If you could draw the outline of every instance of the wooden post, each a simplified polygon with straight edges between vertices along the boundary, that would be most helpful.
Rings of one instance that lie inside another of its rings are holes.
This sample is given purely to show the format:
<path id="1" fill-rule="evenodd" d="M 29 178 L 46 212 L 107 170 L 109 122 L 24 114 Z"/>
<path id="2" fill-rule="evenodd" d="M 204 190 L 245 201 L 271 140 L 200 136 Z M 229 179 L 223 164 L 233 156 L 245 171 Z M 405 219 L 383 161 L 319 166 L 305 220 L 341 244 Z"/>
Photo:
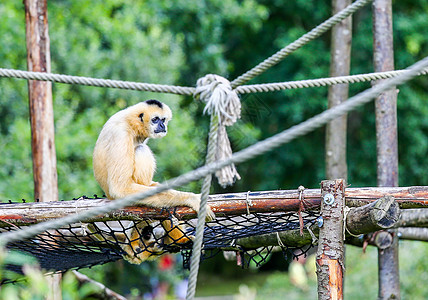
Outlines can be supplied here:
<path id="1" fill-rule="evenodd" d="M 56 159 L 55 145 L 54 140 L 54 126 L 52 96 L 51 86 L 51 82 L 28 80 L 30 108 L 30 115 L 32 138 L 33 171 L 34 183 L 34 198 L 43 201 L 56 201 L 58 197 Z M 47 0 L 25 0 L 26 33 L 27 49 L 27 62 L 29 71 L 44 72 L 51 72 L 47 11 Z"/>
<path id="2" fill-rule="evenodd" d="M 345 196 L 345 181 L 341 179 L 337 180 L 330 180 L 321 182 L 322 199 L 321 208 L 322 225 L 320 229 L 316 262 L 317 262 L 318 296 L 318 300 L 337 299 L 343 299 L 343 284 L 344 262 L 344 229 L 343 225 Z"/>
<path id="3" fill-rule="evenodd" d="M 346 145 L 347 116 L 345 115 L 328 123 L 326 127 L 326 148 L 325 152 L 326 168 L 326 178 L 331 179 L 342 178 L 347 180 Z M 350 59 L 352 35 L 352 17 L 350 16 L 332 28 L 331 43 L 330 77 L 349 75 L 350 69 Z M 348 84 L 337 84 L 329 87 L 328 94 L 328 107 L 330 108 L 340 104 L 348 99 Z M 337 13 L 346 7 L 351 4 L 351 0 L 332 0 L 333 14 Z"/>
<path id="4" fill-rule="evenodd" d="M 33 174 L 34 182 L 34 196 L 36 200 L 45 201 L 58 201 L 58 195 L 56 161 L 56 156 L 54 138 L 54 123 L 52 97 L 51 82 L 28 80 L 30 115 L 32 138 Z M 47 0 L 24 0 L 26 25 L 27 63 L 29 71 L 44 72 L 51 72 L 49 35 L 48 31 Z M 50 291 L 46 299 L 53 300 L 58 300 L 62 298 L 60 285 L 61 275 L 57 274 L 50 277 Z"/>
<path id="5" fill-rule="evenodd" d="M 378 186 L 398 186 L 398 161 L 397 118 L 396 108 L 397 92 L 395 88 L 380 95 L 375 101 L 376 119 L 377 159 L 377 170 Z M 392 16 L 392 4 L 391 0 L 375 0 L 373 4 L 374 49 L 374 64 L 375 72 L 387 71 L 394 70 Z M 384 249 L 378 249 L 379 276 L 379 288 L 378 299 L 400 299 L 398 248 L 398 237 L 395 231 L 391 231 L 392 241 L 391 246 Z"/>

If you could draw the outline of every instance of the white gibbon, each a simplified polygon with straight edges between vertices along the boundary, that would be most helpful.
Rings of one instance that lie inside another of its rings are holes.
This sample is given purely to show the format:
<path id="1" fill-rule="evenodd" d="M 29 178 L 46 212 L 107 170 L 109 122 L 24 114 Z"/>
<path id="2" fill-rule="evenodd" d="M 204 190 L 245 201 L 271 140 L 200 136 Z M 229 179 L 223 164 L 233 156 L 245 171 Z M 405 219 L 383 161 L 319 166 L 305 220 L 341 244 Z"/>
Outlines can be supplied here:
<path id="1" fill-rule="evenodd" d="M 96 179 L 108 198 L 112 200 L 119 199 L 131 194 L 139 193 L 154 188 L 158 183 L 153 181 L 156 165 L 155 157 L 147 144 L 149 138 L 161 138 L 167 134 L 167 126 L 172 117 L 172 112 L 168 106 L 156 100 L 148 100 L 131 106 L 116 113 L 106 122 L 101 131 L 95 146 L 93 156 L 93 162 L 94 174 Z M 124 258 L 133 263 L 140 263 L 145 260 L 158 256 L 162 249 L 152 241 L 155 234 L 150 231 L 150 221 L 143 222 L 126 235 L 131 242 L 127 245 L 122 247 L 127 254 Z M 139 203 L 158 208 L 164 208 L 180 206 L 187 206 L 198 212 L 200 205 L 200 194 L 172 190 L 168 190 L 142 200 Z M 173 224 L 169 219 L 161 223 L 167 234 L 163 239 L 163 244 L 180 243 L 188 243 L 190 239 L 184 235 L 182 225 Z M 207 219 L 214 219 L 214 214 L 208 206 Z"/>

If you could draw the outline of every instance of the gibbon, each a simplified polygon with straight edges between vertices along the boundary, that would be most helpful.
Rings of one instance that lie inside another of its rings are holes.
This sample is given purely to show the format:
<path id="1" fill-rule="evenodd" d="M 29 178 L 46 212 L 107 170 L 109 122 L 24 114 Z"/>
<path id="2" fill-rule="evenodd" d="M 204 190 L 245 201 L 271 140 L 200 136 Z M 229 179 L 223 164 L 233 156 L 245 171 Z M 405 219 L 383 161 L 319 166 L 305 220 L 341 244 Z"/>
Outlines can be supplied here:
<path id="1" fill-rule="evenodd" d="M 134 105 L 115 113 L 105 124 L 100 133 L 94 149 L 93 158 L 94 176 L 110 201 L 111 200 L 119 199 L 131 194 L 138 193 L 154 188 L 158 183 L 153 181 L 156 165 L 156 161 L 152 152 L 147 143 L 150 138 L 163 138 L 167 133 L 167 126 L 172 117 L 172 112 L 168 106 L 156 100 L 148 100 Z M 145 243 L 153 240 L 154 234 L 150 229 L 150 221 L 140 223 L 127 235 L 130 240 L 130 245 L 122 247 L 127 254 L 125 258 L 132 263 L 138 263 L 155 256 L 163 250 L 155 243 Z M 168 190 L 144 199 L 139 202 L 149 206 L 161 208 L 181 206 L 187 206 L 198 212 L 200 205 L 200 194 L 172 190 Z M 161 223 L 167 234 L 163 239 L 163 244 L 180 243 L 186 243 L 190 240 L 184 235 L 182 225 L 173 224 L 169 219 Z M 208 206 L 207 219 L 214 219 L 214 214 Z M 143 251 L 149 244 L 151 253 Z"/>

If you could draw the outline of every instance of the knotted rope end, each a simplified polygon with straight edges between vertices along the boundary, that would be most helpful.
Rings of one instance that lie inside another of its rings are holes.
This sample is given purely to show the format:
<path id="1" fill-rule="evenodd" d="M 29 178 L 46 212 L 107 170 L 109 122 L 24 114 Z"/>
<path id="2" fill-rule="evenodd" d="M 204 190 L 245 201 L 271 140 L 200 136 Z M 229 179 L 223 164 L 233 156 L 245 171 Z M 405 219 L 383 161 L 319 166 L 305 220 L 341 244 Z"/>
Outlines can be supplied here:
<path id="1" fill-rule="evenodd" d="M 241 109 L 241 105 L 239 97 L 236 91 L 232 87 L 230 83 L 226 78 L 213 74 L 209 74 L 197 80 L 197 86 L 194 94 L 194 98 L 203 101 L 206 105 L 203 112 L 218 116 L 218 121 L 219 125 L 217 135 L 216 160 L 222 160 L 230 158 L 232 155 L 231 145 L 226 132 L 225 126 L 232 126 L 240 117 Z M 234 184 L 235 181 L 241 179 L 233 163 L 216 172 L 216 177 L 218 178 L 219 184 L 223 187 Z"/>

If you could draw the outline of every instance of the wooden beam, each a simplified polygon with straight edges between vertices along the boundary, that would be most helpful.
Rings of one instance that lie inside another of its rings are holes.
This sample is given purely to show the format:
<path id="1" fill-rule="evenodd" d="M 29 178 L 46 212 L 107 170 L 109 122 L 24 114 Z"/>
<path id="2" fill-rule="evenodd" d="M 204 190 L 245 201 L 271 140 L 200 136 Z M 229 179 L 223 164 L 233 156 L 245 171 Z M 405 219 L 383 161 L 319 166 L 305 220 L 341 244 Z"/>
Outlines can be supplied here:
<path id="1" fill-rule="evenodd" d="M 334 299 L 333 300 L 343 299 L 344 252 L 344 223 L 345 191 L 345 180 L 329 180 L 321 182 L 321 188 L 323 200 L 321 206 L 321 215 L 323 223 L 320 229 L 316 261 L 317 267 L 318 291 L 318 300 Z"/>
<path id="2" fill-rule="evenodd" d="M 300 204 L 298 190 L 279 190 L 275 191 L 251 192 L 247 198 L 247 193 L 236 193 L 211 195 L 209 201 L 210 206 L 217 216 L 236 215 L 247 214 L 247 207 L 250 213 L 293 211 L 298 211 Z M 81 199 L 69 201 L 59 201 L 47 203 L 38 202 L 24 203 L 0 203 L 0 227 L 10 226 L 7 222 L 17 225 L 29 225 L 77 213 L 107 204 L 110 200 L 102 199 Z M 394 197 L 400 208 L 428 207 L 428 187 L 398 187 L 394 188 L 348 188 L 345 193 L 346 205 L 350 207 L 357 207 L 369 204 L 386 195 Z M 89 221 L 124 220 L 163 219 L 169 215 L 167 211 L 140 205 L 121 209 L 93 218 Z M 305 210 L 320 209 L 321 194 L 319 189 L 308 189 L 304 191 Z M 195 218 L 196 214 L 192 209 L 185 207 L 178 207 L 173 210 L 179 218 L 188 219 Z"/>
<path id="3" fill-rule="evenodd" d="M 399 239 L 408 240 L 424 241 L 428 241 L 428 228 L 421 228 L 407 227 L 405 228 L 398 228 L 398 235 Z"/>
<path id="4" fill-rule="evenodd" d="M 346 221 L 347 229 L 350 233 L 355 235 L 360 234 L 367 234 L 378 230 L 391 228 L 398 222 L 400 215 L 400 210 L 398 205 L 392 196 L 385 196 L 372 203 L 362 207 L 352 208 L 347 215 Z"/>
<path id="5" fill-rule="evenodd" d="M 396 227 L 428 227 L 428 210 L 422 209 L 407 209 L 409 210 L 402 211 L 401 214 L 399 222 L 398 222 Z"/>
<path id="6" fill-rule="evenodd" d="M 346 236 L 345 243 L 348 239 L 358 235 L 365 234 L 379 230 L 394 227 L 398 222 L 400 214 L 400 210 L 397 204 L 392 197 L 386 196 L 362 207 L 353 208 L 348 212 L 346 220 Z M 300 235 L 300 229 L 283 231 L 278 233 L 272 233 L 242 238 L 236 240 L 236 244 L 247 249 L 253 249 L 266 246 L 279 245 L 281 242 L 290 247 L 301 247 L 312 243 L 313 239 L 319 237 L 319 224 L 314 224 L 307 228 L 303 228 L 303 235 Z"/>

